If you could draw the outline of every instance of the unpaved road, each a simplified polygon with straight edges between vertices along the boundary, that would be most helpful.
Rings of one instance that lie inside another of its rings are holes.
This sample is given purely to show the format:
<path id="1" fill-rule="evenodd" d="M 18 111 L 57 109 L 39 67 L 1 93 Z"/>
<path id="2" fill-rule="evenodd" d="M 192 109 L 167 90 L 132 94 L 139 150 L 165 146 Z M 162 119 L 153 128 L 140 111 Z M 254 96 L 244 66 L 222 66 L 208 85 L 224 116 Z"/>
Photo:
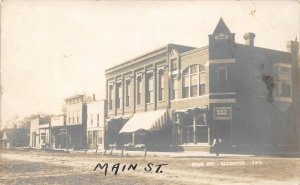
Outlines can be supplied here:
<path id="1" fill-rule="evenodd" d="M 89 155 L 79 154 L 53 153 L 49 153 L 38 151 L 18 151 L 13 150 L 9 151 L 1 152 L 0 179 L 0 184 L 63 184 L 67 185 L 72 184 L 206 184 L 260 184 L 281 185 L 283 184 L 300 185 L 300 163 L 299 158 L 256 157 L 221 157 L 217 158 L 213 157 L 180 158 L 160 157 L 153 157 L 145 159 L 141 157 L 128 158 Z M 160 164 L 169 164 L 161 167 L 162 173 L 155 173 L 153 166 L 151 173 L 146 173 L 144 167 L 148 172 L 147 163 Z M 103 170 L 98 168 L 95 172 L 94 169 L 98 163 L 108 163 L 108 170 L 106 177 Z M 138 164 L 136 171 L 126 171 L 122 172 L 122 165 Z M 117 176 L 112 171 L 112 166 L 117 163 L 121 163 Z"/>

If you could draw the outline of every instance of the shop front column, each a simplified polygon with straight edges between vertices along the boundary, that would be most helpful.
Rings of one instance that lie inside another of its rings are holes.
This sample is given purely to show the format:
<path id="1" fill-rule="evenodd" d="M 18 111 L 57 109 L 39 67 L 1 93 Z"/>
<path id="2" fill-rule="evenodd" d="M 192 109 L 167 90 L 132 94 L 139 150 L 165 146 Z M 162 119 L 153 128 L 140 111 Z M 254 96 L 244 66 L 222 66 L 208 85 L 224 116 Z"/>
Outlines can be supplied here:
<path id="1" fill-rule="evenodd" d="M 196 145 L 197 141 L 196 134 L 197 134 L 196 131 L 196 114 L 194 111 L 193 116 L 193 141 Z"/>

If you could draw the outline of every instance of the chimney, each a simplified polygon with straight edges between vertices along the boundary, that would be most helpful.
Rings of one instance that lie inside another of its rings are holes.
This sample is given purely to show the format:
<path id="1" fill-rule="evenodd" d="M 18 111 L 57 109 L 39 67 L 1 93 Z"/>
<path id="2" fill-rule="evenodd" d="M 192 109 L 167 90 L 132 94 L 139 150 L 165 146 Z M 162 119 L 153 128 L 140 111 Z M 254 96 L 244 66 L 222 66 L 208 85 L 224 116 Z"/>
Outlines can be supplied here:
<path id="1" fill-rule="evenodd" d="M 246 45 L 254 47 L 254 42 L 255 34 L 250 32 L 249 33 L 245 33 L 244 35 L 245 43 Z"/>

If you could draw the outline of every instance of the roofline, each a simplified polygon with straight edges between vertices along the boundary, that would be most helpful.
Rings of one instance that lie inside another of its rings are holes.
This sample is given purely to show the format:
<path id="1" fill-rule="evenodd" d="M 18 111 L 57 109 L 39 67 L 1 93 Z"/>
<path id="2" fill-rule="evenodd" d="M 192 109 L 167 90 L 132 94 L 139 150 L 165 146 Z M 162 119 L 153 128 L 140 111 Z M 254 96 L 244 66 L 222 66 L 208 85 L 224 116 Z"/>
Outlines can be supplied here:
<path id="1" fill-rule="evenodd" d="M 194 48 L 196 47 L 182 45 L 178 44 L 169 43 L 169 44 L 162 46 L 153 50 L 147 52 L 143 54 L 139 55 L 136 57 L 126 61 L 127 62 L 123 62 L 113 66 L 106 69 L 105 70 L 105 74 L 107 74 L 109 70 L 113 70 L 113 69 L 129 63 L 137 60 L 143 57 L 145 57 L 151 54 L 164 49 L 168 49 L 169 47 L 173 46 L 177 47 L 175 46 L 181 47 L 179 46 L 185 47 Z"/>
<path id="2" fill-rule="evenodd" d="M 66 100 L 73 99 L 73 98 L 81 96 L 86 96 L 83 94 L 79 94 L 75 95 L 68 97 L 63 100 Z"/>
<path id="3" fill-rule="evenodd" d="M 106 69 L 105 68 L 105 73 L 110 70 L 112 70 L 112 69 L 126 64 L 131 62 L 135 60 L 137 60 L 142 57 L 146 56 L 160 50 L 167 48 L 170 44 L 166 45 L 165 45 L 150 51 L 143 54 L 136 56 L 138 57 L 133 58 L 121 63 L 115 65 Z"/>
<path id="4" fill-rule="evenodd" d="M 49 116 L 52 118 L 56 117 L 65 116 L 64 114 L 58 114 L 60 115 L 55 115 Z"/>
<path id="5" fill-rule="evenodd" d="M 250 46 L 246 44 L 236 43 L 238 45 L 242 46 L 255 48 L 259 49 L 263 49 L 271 51 L 282 52 L 283 53 L 290 54 L 290 52 L 286 51 L 279 50 L 266 48 L 257 46 L 253 45 L 255 46 Z"/>
<path id="6" fill-rule="evenodd" d="M 204 46 L 200 48 L 196 48 L 182 53 L 178 55 L 183 56 L 194 53 L 194 52 L 201 51 L 207 49 L 208 49 L 208 45 L 206 46 Z"/>

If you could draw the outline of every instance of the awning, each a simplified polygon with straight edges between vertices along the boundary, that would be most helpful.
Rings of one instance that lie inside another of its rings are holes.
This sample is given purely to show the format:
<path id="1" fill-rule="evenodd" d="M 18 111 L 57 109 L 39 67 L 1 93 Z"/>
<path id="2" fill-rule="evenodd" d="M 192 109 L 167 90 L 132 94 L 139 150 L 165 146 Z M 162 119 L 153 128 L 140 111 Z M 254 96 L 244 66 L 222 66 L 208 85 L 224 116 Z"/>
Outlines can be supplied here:
<path id="1" fill-rule="evenodd" d="M 134 132 L 138 130 L 152 130 L 161 129 L 166 123 L 167 125 L 167 111 L 165 110 L 158 110 L 160 111 L 155 111 L 138 113 L 134 114 L 130 120 L 126 123 L 120 131 L 119 133 L 127 133 Z"/>
<path id="2" fill-rule="evenodd" d="M 208 109 L 208 107 L 206 106 L 202 106 L 204 107 L 193 107 L 185 109 L 180 109 L 173 112 L 178 113 L 185 113 L 186 114 L 190 111 L 198 110 L 203 111 Z"/>
<path id="3" fill-rule="evenodd" d="M 121 119 L 128 119 L 133 115 L 129 114 L 127 115 L 122 115 L 109 118 L 106 119 L 106 121 L 111 121 Z"/>

